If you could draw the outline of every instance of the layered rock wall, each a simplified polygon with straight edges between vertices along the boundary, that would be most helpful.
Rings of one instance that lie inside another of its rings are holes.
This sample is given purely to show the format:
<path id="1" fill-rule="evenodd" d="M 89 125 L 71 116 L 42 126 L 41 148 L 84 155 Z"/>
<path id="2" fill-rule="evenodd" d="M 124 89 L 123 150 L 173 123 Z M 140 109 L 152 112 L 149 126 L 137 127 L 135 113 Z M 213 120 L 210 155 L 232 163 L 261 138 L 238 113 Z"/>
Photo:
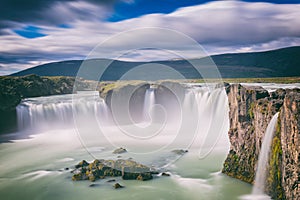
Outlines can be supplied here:
<path id="1" fill-rule="evenodd" d="M 300 117 L 300 90 L 294 90 L 287 93 L 285 97 L 283 106 L 280 113 L 280 129 L 277 130 L 280 131 L 280 135 L 282 152 L 282 166 L 281 164 L 282 172 L 282 185 L 285 196 L 289 199 L 300 199 Z"/>
<path id="2" fill-rule="evenodd" d="M 275 135 L 272 142 L 270 159 L 268 171 L 269 173 L 267 181 L 267 192 L 275 199 L 293 199 L 298 198 L 296 195 L 299 190 L 299 98 L 300 94 L 298 90 L 284 90 L 280 89 L 273 93 L 269 93 L 261 87 L 245 87 L 237 84 L 227 87 L 229 105 L 230 129 L 228 133 L 231 145 L 229 154 L 224 164 L 223 173 L 235 178 L 251 183 L 253 183 L 255 176 L 255 172 L 263 138 L 267 127 L 272 117 L 276 112 L 280 112 Z"/>

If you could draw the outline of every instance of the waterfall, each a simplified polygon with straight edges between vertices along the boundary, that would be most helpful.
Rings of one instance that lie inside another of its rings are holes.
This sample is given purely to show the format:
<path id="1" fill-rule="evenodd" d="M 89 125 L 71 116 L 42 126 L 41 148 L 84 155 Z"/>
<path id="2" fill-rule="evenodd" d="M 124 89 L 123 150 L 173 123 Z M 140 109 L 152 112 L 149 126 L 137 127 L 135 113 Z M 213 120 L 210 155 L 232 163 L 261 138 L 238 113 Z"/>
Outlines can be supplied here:
<path id="1" fill-rule="evenodd" d="M 259 156 L 258 164 L 256 172 L 255 180 L 254 185 L 252 192 L 252 194 L 257 195 L 262 195 L 264 194 L 266 178 L 267 174 L 267 169 L 269 158 L 270 150 L 272 143 L 273 137 L 275 130 L 277 122 L 278 114 L 280 113 L 276 113 L 272 118 L 266 130 L 266 131 L 261 148 L 261 150 Z"/>
<path id="2" fill-rule="evenodd" d="M 83 118 L 88 121 L 89 119 L 97 117 L 104 119 L 108 117 L 108 109 L 103 99 L 101 99 L 97 96 L 95 96 L 99 93 L 89 92 L 82 92 L 78 94 L 61 95 L 45 97 L 31 98 L 25 99 L 17 106 L 16 111 L 17 109 L 18 126 L 19 130 L 29 129 L 42 129 L 65 128 L 69 128 L 74 127 L 74 114 Z"/>
<path id="3" fill-rule="evenodd" d="M 151 116 L 153 116 L 153 110 L 152 110 L 155 103 L 155 96 L 154 89 L 152 88 L 150 88 L 146 90 L 145 94 L 144 103 L 143 112 L 144 122 L 151 122 Z"/>
<path id="4" fill-rule="evenodd" d="M 207 87 L 204 86 L 200 87 L 193 87 L 187 90 L 185 94 L 182 106 L 183 115 L 182 118 L 182 126 L 180 127 L 183 133 L 182 136 L 182 140 L 188 140 L 192 141 L 191 148 L 196 147 L 199 151 L 198 158 L 203 158 L 209 154 L 213 150 L 223 152 L 228 150 L 229 142 L 227 135 L 227 132 L 229 128 L 228 108 L 228 104 L 226 92 L 222 89 L 217 89 L 209 90 Z M 217 142 L 218 143 L 220 145 L 216 146 Z M 219 143 L 218 142 L 222 142 L 224 144 Z"/>
<path id="5" fill-rule="evenodd" d="M 134 124 L 116 123 L 114 114 L 106 104 L 104 100 L 100 98 L 98 93 L 93 93 L 89 92 L 76 94 L 32 98 L 24 99 L 17 107 L 17 112 L 19 127 L 20 130 L 29 129 L 30 133 L 42 130 L 72 129 L 75 128 L 80 135 L 82 141 L 89 142 L 97 142 L 97 139 L 103 140 L 103 136 L 109 140 L 114 139 L 114 146 L 120 146 L 124 145 L 123 140 L 128 142 L 126 146 L 130 149 L 132 143 L 132 150 L 137 144 L 141 145 L 142 142 L 149 143 L 153 142 L 159 144 L 152 147 L 156 152 L 156 148 L 183 149 L 194 149 L 199 150 L 199 156 L 201 153 L 201 158 L 207 155 L 213 149 L 218 149 L 222 152 L 226 152 L 229 147 L 229 142 L 227 136 L 227 132 L 229 127 L 227 94 L 224 89 L 218 89 L 210 90 L 204 86 L 200 87 L 192 86 L 179 95 L 170 95 L 169 91 L 166 92 L 162 91 L 156 93 L 154 88 L 150 88 L 146 90 L 139 108 L 141 113 L 142 123 Z M 226 143 L 216 145 L 221 135 Z M 125 104 L 117 104 L 121 107 Z M 135 138 L 139 138 L 138 142 Z M 102 124 L 103 121 L 107 123 Z"/>

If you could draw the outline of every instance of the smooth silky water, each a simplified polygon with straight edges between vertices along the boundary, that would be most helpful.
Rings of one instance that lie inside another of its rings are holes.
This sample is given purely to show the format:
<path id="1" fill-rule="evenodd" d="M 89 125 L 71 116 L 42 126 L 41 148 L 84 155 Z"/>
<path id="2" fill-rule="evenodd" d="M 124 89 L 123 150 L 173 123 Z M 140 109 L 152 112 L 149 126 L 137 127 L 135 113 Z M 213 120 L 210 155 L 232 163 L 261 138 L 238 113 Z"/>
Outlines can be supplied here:
<path id="1" fill-rule="evenodd" d="M 237 199 L 243 195 L 251 193 L 252 185 L 233 179 L 221 173 L 222 166 L 229 149 L 229 143 L 227 135 L 229 126 L 228 117 L 228 104 L 225 91 L 220 89 L 209 91 L 205 88 L 195 87 L 187 90 L 181 106 L 180 113 L 175 109 L 174 113 L 166 113 L 175 116 L 181 114 L 182 118 L 166 121 L 165 127 L 154 120 L 160 111 L 160 107 L 156 106 L 152 91 L 147 91 L 145 96 L 152 99 L 145 99 L 145 105 L 143 109 L 146 125 L 126 125 L 116 126 L 112 124 L 111 114 L 104 101 L 98 97 L 98 93 L 81 93 L 73 95 L 66 95 L 26 99 L 17 108 L 19 120 L 20 131 L 14 134 L 15 138 L 0 144 L 0 189 L 1 199 L 13 200 L 21 199 L 25 200 L 70 199 L 116 199 L 151 200 L 155 199 L 178 200 L 221 199 L 228 200 Z M 66 167 L 71 169 L 81 160 L 91 161 L 96 158 L 111 159 L 117 159 L 117 155 L 111 153 L 116 147 L 125 147 L 129 152 L 120 155 L 122 159 L 132 158 L 139 162 L 171 173 L 171 177 L 156 177 L 152 180 L 143 182 L 134 180 L 126 181 L 116 177 L 115 179 L 126 188 L 118 190 L 113 189 L 113 183 L 107 183 L 108 178 L 94 182 L 84 181 L 73 182 L 71 179 L 72 175 Z M 186 149 L 190 151 L 181 157 L 170 151 L 175 149 Z M 196 124 L 195 115 L 200 119 Z M 159 134 L 151 134 L 155 131 Z"/>

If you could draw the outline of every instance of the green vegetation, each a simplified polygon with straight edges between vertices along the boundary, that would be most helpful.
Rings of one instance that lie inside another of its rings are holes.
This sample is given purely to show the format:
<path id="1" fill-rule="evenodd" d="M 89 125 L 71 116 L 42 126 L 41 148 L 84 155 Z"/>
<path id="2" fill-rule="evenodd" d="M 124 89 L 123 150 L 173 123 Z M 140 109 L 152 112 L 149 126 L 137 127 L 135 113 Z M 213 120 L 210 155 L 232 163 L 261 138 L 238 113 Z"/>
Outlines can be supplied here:
<path id="1" fill-rule="evenodd" d="M 281 183 L 282 175 L 281 171 L 282 161 L 282 157 L 281 138 L 280 140 L 281 134 L 281 129 L 280 124 L 281 124 L 280 120 L 280 116 L 279 114 L 278 118 L 275 135 L 272 142 L 270 159 L 269 164 L 269 175 L 267 180 L 268 184 L 267 190 L 271 192 L 272 198 L 277 199 L 285 199 L 283 189 Z"/>
<path id="2" fill-rule="evenodd" d="M 197 62 L 197 66 L 217 66 L 218 70 L 222 78 L 236 78 L 277 77 L 283 77 L 300 76 L 300 62 L 299 58 L 300 52 L 300 47 L 298 46 L 263 52 L 241 53 L 213 55 L 209 58 L 206 57 L 198 59 L 186 60 L 170 60 L 154 62 L 127 62 L 123 61 L 102 59 L 78 60 L 73 60 L 50 63 L 44 64 L 15 73 L 14 76 L 19 76 L 33 74 L 41 76 L 69 76 L 73 77 L 77 76 L 82 64 L 88 67 L 91 73 L 84 74 L 82 78 L 89 80 L 99 80 L 100 77 L 96 76 L 101 74 L 101 80 L 106 81 L 113 81 L 120 80 L 124 74 L 137 67 L 145 64 L 149 65 L 154 64 L 154 65 L 159 64 L 169 67 L 177 71 L 187 79 L 198 79 L 202 76 L 189 61 Z M 144 80 L 156 80 L 152 73 L 142 72 L 135 77 L 140 77 Z M 218 73 L 208 74 L 209 78 L 219 78 Z M 164 77 L 174 77 L 174 73 L 163 73 Z M 103 74 L 102 74 L 98 67 L 106 67 L 109 64 Z"/>
<path id="3" fill-rule="evenodd" d="M 222 80 L 223 82 L 234 83 L 276 83 L 287 84 L 296 83 L 300 83 L 300 77 L 274 77 L 270 78 L 233 78 L 215 79 L 206 79 L 210 82 L 218 82 Z M 189 80 L 186 82 L 198 83 L 202 83 L 206 82 L 202 79 L 195 79 L 193 80 Z"/>
<path id="4" fill-rule="evenodd" d="M 29 75 L 27 76 L 18 77 L 6 76 L 1 76 L 0 79 L 0 133 L 5 132 L 10 132 L 16 130 L 16 106 L 20 103 L 23 98 L 35 97 L 53 95 L 64 94 L 68 94 L 73 93 L 73 86 L 76 78 L 70 77 L 42 77 L 35 75 Z M 83 80 L 78 83 L 77 89 L 82 90 L 89 87 L 91 81 L 85 81 Z"/>
<path id="5" fill-rule="evenodd" d="M 0 85 L 1 89 L 0 94 L 0 111 L 5 111 L 14 110 L 15 108 L 20 102 L 22 98 L 34 97 L 51 95 L 58 94 L 65 94 L 73 92 L 74 78 L 66 77 L 50 77 L 52 78 L 45 77 L 41 77 L 34 75 L 27 75 L 29 76 L 18 77 L 14 77 L 6 76 L 0 78 Z"/>
<path id="6" fill-rule="evenodd" d="M 248 110 L 248 115 L 250 119 L 254 119 L 254 112 L 255 104 L 253 101 L 250 105 L 249 109 Z"/>
<path id="7" fill-rule="evenodd" d="M 100 95 L 103 99 L 108 93 L 108 92 L 113 90 L 115 91 L 119 91 L 122 87 L 127 86 L 137 86 L 145 83 L 145 81 L 135 80 L 132 80 L 128 81 L 123 81 L 105 82 L 100 82 L 100 83 L 97 90 L 100 92 Z"/>
<path id="8" fill-rule="evenodd" d="M 254 178 L 254 173 L 249 171 L 243 163 L 243 158 L 240 158 L 234 150 L 230 150 L 230 151 L 223 165 L 222 173 L 224 173 L 231 177 L 233 177 L 246 182 L 251 183 L 253 182 Z"/>

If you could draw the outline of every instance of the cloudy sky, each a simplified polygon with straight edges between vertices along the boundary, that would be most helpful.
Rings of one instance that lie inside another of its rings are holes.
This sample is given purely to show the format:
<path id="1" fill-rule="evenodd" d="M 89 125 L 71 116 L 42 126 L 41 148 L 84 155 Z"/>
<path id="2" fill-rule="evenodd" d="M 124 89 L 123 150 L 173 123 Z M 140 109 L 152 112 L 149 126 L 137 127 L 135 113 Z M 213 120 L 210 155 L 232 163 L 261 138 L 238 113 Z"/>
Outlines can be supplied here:
<path id="1" fill-rule="evenodd" d="M 228 0 L 220 1 L 197 0 L 66 0 L 0 0 L 0 75 L 9 74 L 30 67 L 48 62 L 73 59 L 85 59 L 95 47 L 105 41 L 111 40 L 112 36 L 134 29 L 153 27 L 171 29 L 190 37 L 201 45 L 208 54 L 216 54 L 230 52 L 238 52 L 261 51 L 290 46 L 300 46 L 300 0 L 260 0 L 232 1 Z M 144 50 L 135 50 L 121 57 L 122 60 L 127 60 L 131 61 L 172 59 L 173 57 L 152 49 L 148 51 Z M 119 50 L 128 45 L 128 41 L 120 40 L 111 44 L 104 52 L 99 52 L 99 57 L 108 58 L 120 58 L 120 54 Z M 136 45 L 142 44 L 146 41 L 150 42 L 160 38 L 164 31 L 158 31 L 149 36 L 137 34 L 133 30 L 130 34 Z M 197 56 L 191 51 L 185 51 L 190 53 L 190 57 Z"/>

